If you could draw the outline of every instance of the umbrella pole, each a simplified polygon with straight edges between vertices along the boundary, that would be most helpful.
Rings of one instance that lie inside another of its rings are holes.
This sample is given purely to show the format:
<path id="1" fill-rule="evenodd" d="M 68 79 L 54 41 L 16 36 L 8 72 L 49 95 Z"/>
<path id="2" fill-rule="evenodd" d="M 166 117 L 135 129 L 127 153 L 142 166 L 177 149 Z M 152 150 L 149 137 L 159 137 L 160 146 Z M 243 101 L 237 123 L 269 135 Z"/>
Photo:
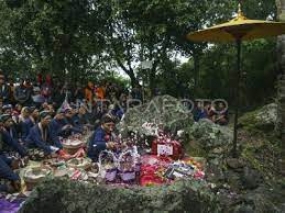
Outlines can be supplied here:
<path id="1" fill-rule="evenodd" d="M 239 38 L 236 39 L 237 55 L 237 71 L 235 93 L 236 102 L 235 105 L 234 121 L 233 132 L 233 157 L 237 157 L 238 156 L 237 151 L 237 132 L 238 118 L 240 102 L 240 87 L 241 69 L 241 39 Z"/>

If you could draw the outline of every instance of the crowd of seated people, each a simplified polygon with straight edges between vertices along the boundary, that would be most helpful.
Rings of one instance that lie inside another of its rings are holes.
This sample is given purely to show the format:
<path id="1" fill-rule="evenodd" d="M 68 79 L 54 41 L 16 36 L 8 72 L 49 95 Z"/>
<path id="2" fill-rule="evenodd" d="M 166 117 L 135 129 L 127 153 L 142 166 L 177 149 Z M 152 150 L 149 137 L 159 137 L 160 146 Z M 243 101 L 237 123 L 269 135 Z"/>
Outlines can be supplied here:
<path id="1" fill-rule="evenodd" d="M 195 107 L 194 114 L 194 119 L 195 121 L 199 121 L 201 119 L 208 119 L 217 124 L 222 125 L 227 125 L 229 121 L 228 114 L 228 110 L 226 104 L 223 102 L 221 101 L 216 103 L 212 102 L 213 103 L 207 102 L 197 102 L 197 106 Z"/>
<path id="2" fill-rule="evenodd" d="M 103 131 L 109 133 L 108 128 L 121 118 L 127 109 L 127 102 L 133 95 L 137 98 L 141 98 L 140 90 L 136 87 L 134 91 L 130 92 L 124 88 L 112 82 L 102 82 L 96 85 L 92 82 L 88 82 L 85 87 L 77 83 L 75 87 L 61 82 L 57 82 L 47 74 L 45 81 L 41 75 L 35 83 L 27 78 L 21 80 L 19 85 L 15 86 L 0 70 L 0 179 L 6 179 L 10 184 L 0 184 L 0 191 L 18 191 L 20 186 L 20 178 L 13 170 L 23 162 L 32 158 L 30 150 L 38 149 L 43 152 L 45 157 L 54 157 L 62 153 L 62 145 L 60 139 L 77 133 L 84 134 L 88 130 L 97 130 L 93 136 L 94 140 L 91 144 L 96 145 L 100 148 L 112 148 L 116 145 L 114 143 L 100 144 Z M 97 156 L 97 150 L 93 154 L 89 148 L 90 157 Z M 95 145 L 90 148 L 94 149 Z M 109 114 L 112 118 L 108 118 Z M 108 141 L 105 137 L 104 140 Z"/>
<path id="3" fill-rule="evenodd" d="M 87 148 L 87 154 L 92 160 L 96 161 L 100 152 L 105 149 L 115 150 L 118 144 L 113 133 L 115 124 L 122 118 L 127 109 L 131 105 L 136 105 L 142 101 L 142 93 L 141 88 L 138 84 L 132 91 L 130 91 L 112 82 L 101 82 L 97 84 L 90 81 L 84 86 L 78 83 L 72 87 L 65 83 L 57 82 L 49 76 L 46 76 L 45 81 L 41 76 L 36 83 L 27 78 L 20 81 L 19 85 L 15 87 L 0 70 L 0 179 L 5 179 L 10 181 L 9 185 L 2 185 L 0 182 L 0 191 L 18 191 L 20 186 L 20 178 L 13 170 L 20 166 L 19 162 L 25 162 L 32 157 L 30 151 L 32 149 L 37 149 L 42 151 L 46 157 L 54 157 L 63 153 L 62 146 L 59 138 L 65 138 L 78 133 L 83 134 L 88 130 L 94 131 Z M 216 104 L 198 102 L 194 114 L 195 121 L 202 119 L 208 119 L 217 124 L 222 125 L 228 124 L 228 112 L 227 107 L 223 101 Z M 130 99 L 137 99 L 132 104 L 129 103 Z"/>

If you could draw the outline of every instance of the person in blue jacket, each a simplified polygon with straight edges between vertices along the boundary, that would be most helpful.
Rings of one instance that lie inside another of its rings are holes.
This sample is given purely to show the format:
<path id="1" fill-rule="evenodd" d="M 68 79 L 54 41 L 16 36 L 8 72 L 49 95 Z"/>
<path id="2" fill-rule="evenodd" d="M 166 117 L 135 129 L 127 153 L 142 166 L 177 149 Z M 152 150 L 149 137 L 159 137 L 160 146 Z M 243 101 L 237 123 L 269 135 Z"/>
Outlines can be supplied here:
<path id="1" fill-rule="evenodd" d="M 209 118 L 209 112 L 210 104 L 208 103 L 204 104 L 206 105 L 204 106 L 203 102 L 198 102 L 197 105 L 196 109 L 194 111 L 194 121 L 198 122 L 201 119 L 205 119 Z"/>
<path id="2" fill-rule="evenodd" d="M 32 120 L 30 114 L 31 116 L 31 109 L 28 107 L 23 107 L 21 111 L 21 114 L 19 118 L 19 123 L 21 138 L 22 141 L 24 142 L 28 136 L 31 128 L 35 125 L 34 124 Z"/>
<path id="3" fill-rule="evenodd" d="M 112 137 L 112 133 L 114 129 L 115 125 L 115 122 L 113 117 L 108 114 L 104 114 L 106 115 L 103 115 L 100 122 L 101 124 L 95 131 L 89 142 L 88 147 L 87 153 L 88 157 L 92 159 L 93 161 L 97 161 L 99 156 L 100 152 L 107 149 L 115 150 L 118 146 L 118 143 L 114 142 Z"/>
<path id="4" fill-rule="evenodd" d="M 40 122 L 37 124 L 31 129 L 26 141 L 27 141 L 27 145 L 31 147 L 36 147 L 43 150 L 46 156 L 47 155 L 51 155 L 58 152 L 58 151 L 62 149 L 62 145 L 60 142 L 58 137 L 52 133 L 52 132 L 49 125 L 52 119 L 49 111 L 42 111 L 40 114 L 40 118 L 41 118 Z"/>
<path id="5" fill-rule="evenodd" d="M 2 124 L 1 131 L 2 136 L 2 140 L 11 150 L 11 148 L 16 151 L 23 157 L 28 155 L 28 152 L 26 148 L 20 144 L 15 134 L 12 130 L 13 123 L 11 115 L 7 114 L 2 114 L 0 120 Z M 4 149 L 3 146 L 2 148 Z"/>
<path id="6" fill-rule="evenodd" d="M 0 185 L 0 192 L 11 192 L 20 191 L 21 186 L 20 183 L 20 178 L 11 168 L 13 160 L 11 159 L 6 156 L 2 154 L 0 154 L 0 177 L 1 179 L 5 179 L 11 181 L 11 185 L 1 184 Z"/>
<path id="7" fill-rule="evenodd" d="M 84 130 L 83 126 L 81 126 L 76 115 L 75 110 L 71 109 L 66 109 L 65 112 L 65 129 L 68 130 L 69 130 L 69 135 L 76 134 L 78 133 L 83 134 Z"/>
<path id="8" fill-rule="evenodd" d="M 0 168 L 0 178 L 9 180 L 11 181 L 11 185 L 0 185 L 0 191 L 8 191 L 10 192 L 15 191 L 19 191 L 20 189 L 20 178 L 17 174 L 13 172 L 12 167 L 15 167 L 15 162 L 17 165 L 17 160 L 7 156 L 5 153 L 4 146 L 7 146 L 20 154 L 24 161 L 28 161 L 28 151 L 12 137 L 5 127 L 12 124 L 12 119 L 11 115 L 5 114 L 4 114 L 0 116 Z"/>
<path id="9" fill-rule="evenodd" d="M 71 134 L 71 130 L 68 130 L 72 127 L 66 122 L 65 117 L 65 111 L 60 109 L 60 110 L 57 111 L 54 117 L 51 121 L 50 125 L 49 125 L 53 135 L 56 136 L 66 137 L 67 136 Z"/>
<path id="10" fill-rule="evenodd" d="M 90 116 L 88 114 L 88 110 L 86 105 L 82 104 L 80 104 L 78 110 L 78 112 L 76 116 L 76 120 L 78 124 L 79 125 L 83 127 L 88 126 L 88 127 L 93 125 L 91 125 Z"/>
<path id="11" fill-rule="evenodd" d="M 3 140 L 5 144 L 9 144 L 9 146 L 7 146 L 3 149 L 9 153 L 11 150 L 11 149 L 15 150 L 23 156 L 24 156 L 27 154 L 27 150 L 22 146 L 21 147 L 17 132 L 14 127 L 14 123 L 10 114 L 5 114 L 1 115 L 1 121 L 3 124 L 1 131 L 2 135 L 2 140 Z"/>

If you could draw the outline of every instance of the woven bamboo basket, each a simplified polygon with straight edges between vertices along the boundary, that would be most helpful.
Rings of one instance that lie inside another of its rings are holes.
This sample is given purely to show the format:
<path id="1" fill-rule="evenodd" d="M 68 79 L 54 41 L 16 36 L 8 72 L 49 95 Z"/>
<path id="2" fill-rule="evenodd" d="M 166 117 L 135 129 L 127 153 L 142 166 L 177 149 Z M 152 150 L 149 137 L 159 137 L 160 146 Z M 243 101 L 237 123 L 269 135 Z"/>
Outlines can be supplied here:
<path id="1" fill-rule="evenodd" d="M 121 154 L 118 160 L 119 164 L 119 166 L 120 176 L 123 182 L 129 182 L 134 181 L 136 177 L 135 170 L 134 158 L 131 150 L 128 150 L 128 151 L 121 153 Z"/>
<path id="2" fill-rule="evenodd" d="M 64 143 L 62 144 L 64 151 L 71 155 L 74 155 L 84 144 L 83 142 L 79 143 L 72 144 L 72 142 L 70 143 Z"/>
<path id="3" fill-rule="evenodd" d="M 92 163 L 91 159 L 87 158 L 75 158 L 68 160 L 66 163 L 67 166 L 71 168 L 79 169 L 83 169 L 85 170 L 91 167 Z"/>
<path id="4" fill-rule="evenodd" d="M 31 191 L 35 186 L 41 182 L 52 172 L 51 170 L 39 167 L 40 168 L 28 168 L 25 172 L 24 170 L 23 179 L 25 183 L 27 192 L 28 191 Z"/>
<path id="5" fill-rule="evenodd" d="M 116 179 L 118 171 L 118 160 L 114 154 L 114 153 L 110 151 L 105 150 L 100 152 L 98 161 L 99 169 L 99 174 L 100 178 L 105 180 L 109 182 L 113 182 Z"/>

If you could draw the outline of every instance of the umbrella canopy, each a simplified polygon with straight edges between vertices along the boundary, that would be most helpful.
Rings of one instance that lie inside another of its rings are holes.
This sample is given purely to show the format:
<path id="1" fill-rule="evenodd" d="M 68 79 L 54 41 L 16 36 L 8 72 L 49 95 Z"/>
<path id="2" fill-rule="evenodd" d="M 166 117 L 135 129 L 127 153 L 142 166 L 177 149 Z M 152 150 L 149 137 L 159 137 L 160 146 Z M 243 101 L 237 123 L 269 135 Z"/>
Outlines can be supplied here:
<path id="1" fill-rule="evenodd" d="M 240 91 L 241 63 L 241 42 L 244 40 L 249 40 L 285 34 L 285 23 L 265 21 L 259 20 L 251 20 L 246 18 L 243 14 L 241 10 L 241 4 L 239 4 L 238 14 L 237 17 L 228 22 L 208 28 L 208 29 L 198 31 L 193 33 L 189 33 L 187 36 L 188 40 L 203 42 L 201 41 L 216 42 L 229 42 L 234 41 L 237 45 L 237 69 L 235 85 L 235 96 L 236 100 L 235 107 L 234 128 L 233 135 L 233 154 L 235 158 L 237 155 L 237 128 L 238 120 Z"/>
<path id="2" fill-rule="evenodd" d="M 247 19 L 242 13 L 240 5 L 239 4 L 239 8 L 237 17 L 233 19 L 228 22 L 211 27 L 204 30 L 201 30 L 193 33 L 189 33 L 187 36 L 188 39 L 194 41 L 222 42 L 227 42 L 236 41 L 237 39 L 244 40 L 250 40 L 260 38 L 262 38 L 279 35 L 285 33 L 285 23 L 268 21 L 256 20 Z"/>

